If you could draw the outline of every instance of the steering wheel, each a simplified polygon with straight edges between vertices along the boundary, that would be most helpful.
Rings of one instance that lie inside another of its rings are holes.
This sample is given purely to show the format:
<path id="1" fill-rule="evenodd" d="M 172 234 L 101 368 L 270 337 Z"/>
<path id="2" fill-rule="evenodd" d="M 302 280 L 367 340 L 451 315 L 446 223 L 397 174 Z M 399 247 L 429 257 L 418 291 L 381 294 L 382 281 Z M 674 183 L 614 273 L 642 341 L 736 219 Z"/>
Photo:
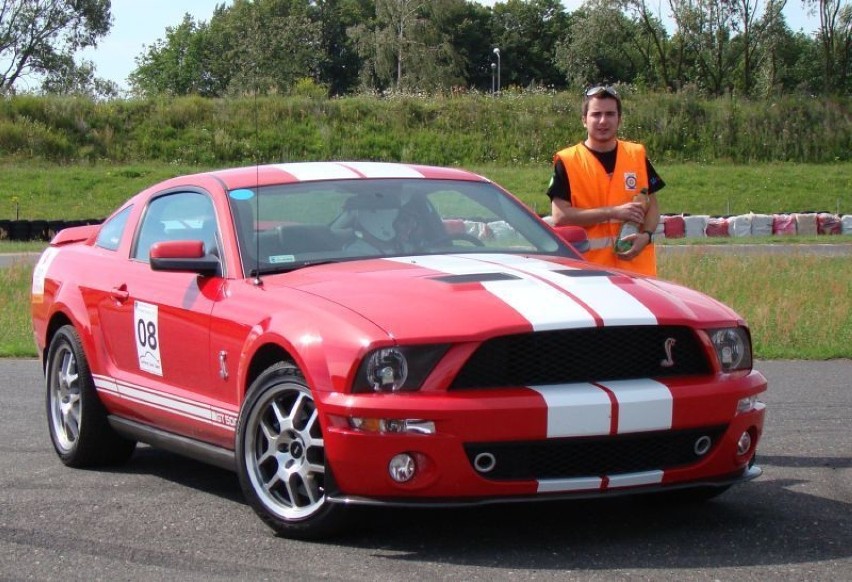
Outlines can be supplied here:
<path id="1" fill-rule="evenodd" d="M 451 242 L 456 241 L 469 242 L 474 246 L 481 247 L 485 246 L 484 242 L 476 236 L 466 233 L 457 233 L 446 236 Z"/>
<path id="2" fill-rule="evenodd" d="M 464 242 L 476 247 L 483 247 L 486 245 L 482 240 L 475 236 L 467 233 L 451 233 L 432 240 L 423 245 L 425 247 L 434 247 L 438 248 L 445 247 L 456 247 L 455 242 Z"/>

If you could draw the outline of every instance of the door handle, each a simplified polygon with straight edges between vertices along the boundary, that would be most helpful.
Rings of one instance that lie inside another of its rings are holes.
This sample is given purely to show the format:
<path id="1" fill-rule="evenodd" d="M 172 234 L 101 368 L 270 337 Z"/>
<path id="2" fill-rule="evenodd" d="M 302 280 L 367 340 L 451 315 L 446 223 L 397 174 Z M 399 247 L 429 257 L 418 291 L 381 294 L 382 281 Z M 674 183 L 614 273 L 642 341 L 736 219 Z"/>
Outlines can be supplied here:
<path id="1" fill-rule="evenodd" d="M 118 302 L 122 302 L 126 301 L 129 297 L 129 292 L 126 285 L 122 284 L 121 286 L 112 288 L 111 292 L 111 296 Z"/>

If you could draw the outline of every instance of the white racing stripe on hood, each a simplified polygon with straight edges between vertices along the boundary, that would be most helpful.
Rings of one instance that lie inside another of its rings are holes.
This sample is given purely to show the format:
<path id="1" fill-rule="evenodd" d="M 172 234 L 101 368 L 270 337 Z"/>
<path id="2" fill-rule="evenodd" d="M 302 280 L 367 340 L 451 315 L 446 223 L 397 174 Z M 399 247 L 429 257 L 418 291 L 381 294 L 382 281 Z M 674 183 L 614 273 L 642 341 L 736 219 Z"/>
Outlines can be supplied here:
<path id="1" fill-rule="evenodd" d="M 481 258 L 485 260 L 496 260 L 507 267 L 524 271 L 546 280 L 574 295 L 602 317 L 604 325 L 655 325 L 659 322 L 652 312 L 637 299 L 624 290 L 621 286 L 614 284 L 608 276 L 592 277 L 571 277 L 555 272 L 573 270 L 564 266 L 546 261 L 519 256 L 505 255 L 464 255 L 473 258 Z M 595 269 L 594 264 L 589 267 Z"/>
<path id="2" fill-rule="evenodd" d="M 571 277 L 556 272 L 572 270 L 562 265 L 518 255 L 496 254 L 462 254 L 443 256 L 427 256 L 414 258 L 388 259 L 417 265 L 444 273 L 457 275 L 483 273 L 504 272 L 520 278 L 529 284 L 513 281 L 482 282 L 485 288 L 508 304 L 526 318 L 536 331 L 594 326 L 594 316 L 600 317 L 604 325 L 655 325 L 659 322 L 650 309 L 606 276 L 587 276 Z M 563 290 L 571 296 L 561 294 L 555 287 Z"/>
<path id="3" fill-rule="evenodd" d="M 466 275 L 505 272 L 517 277 L 516 279 L 479 282 L 485 289 L 524 317 L 536 331 L 584 327 L 594 327 L 596 323 L 593 314 L 569 296 L 540 279 L 519 271 L 473 258 L 455 255 L 448 256 L 420 256 L 413 258 L 392 258 L 388 260 L 415 265 L 445 274 L 456 275 Z M 504 255 L 486 255 L 491 258 L 504 257 Z"/>

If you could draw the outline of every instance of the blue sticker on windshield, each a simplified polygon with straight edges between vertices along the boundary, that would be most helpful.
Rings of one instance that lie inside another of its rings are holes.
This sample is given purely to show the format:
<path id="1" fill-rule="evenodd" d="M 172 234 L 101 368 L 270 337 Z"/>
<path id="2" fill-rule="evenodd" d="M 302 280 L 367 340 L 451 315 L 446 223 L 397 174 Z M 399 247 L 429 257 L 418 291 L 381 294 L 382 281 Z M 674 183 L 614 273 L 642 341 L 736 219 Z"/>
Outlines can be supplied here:
<path id="1" fill-rule="evenodd" d="M 238 189 L 230 191 L 229 195 L 232 199 L 239 200 L 248 200 L 252 199 L 255 195 L 254 191 L 250 189 Z"/>

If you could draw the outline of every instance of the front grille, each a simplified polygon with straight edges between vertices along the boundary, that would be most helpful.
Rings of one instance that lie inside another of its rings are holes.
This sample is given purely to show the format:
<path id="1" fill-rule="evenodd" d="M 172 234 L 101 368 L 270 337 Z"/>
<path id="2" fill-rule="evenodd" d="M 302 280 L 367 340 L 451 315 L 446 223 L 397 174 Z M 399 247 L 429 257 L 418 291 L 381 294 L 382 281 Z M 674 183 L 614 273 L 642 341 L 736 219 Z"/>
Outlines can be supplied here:
<path id="1" fill-rule="evenodd" d="M 726 429 L 726 425 L 677 431 L 663 431 L 599 437 L 566 438 L 514 443 L 471 443 L 463 445 L 472 467 L 478 455 L 487 453 L 493 455 L 495 462 L 492 470 L 480 473 L 483 477 L 494 480 L 547 479 L 611 475 L 656 470 L 663 470 L 692 464 L 711 452 Z M 708 450 L 705 444 L 701 456 L 695 452 L 696 442 L 703 437 L 709 437 L 712 443 Z"/>
<path id="2" fill-rule="evenodd" d="M 467 389 L 538 385 L 640 378 L 656 378 L 672 376 L 709 374 L 711 368 L 701 344 L 691 328 L 679 326 L 625 326 L 561 330 L 504 336 L 485 341 L 466 363 L 454 380 L 450 389 Z M 671 351 L 671 366 L 661 365 L 669 358 L 666 349 L 667 342 Z"/>

